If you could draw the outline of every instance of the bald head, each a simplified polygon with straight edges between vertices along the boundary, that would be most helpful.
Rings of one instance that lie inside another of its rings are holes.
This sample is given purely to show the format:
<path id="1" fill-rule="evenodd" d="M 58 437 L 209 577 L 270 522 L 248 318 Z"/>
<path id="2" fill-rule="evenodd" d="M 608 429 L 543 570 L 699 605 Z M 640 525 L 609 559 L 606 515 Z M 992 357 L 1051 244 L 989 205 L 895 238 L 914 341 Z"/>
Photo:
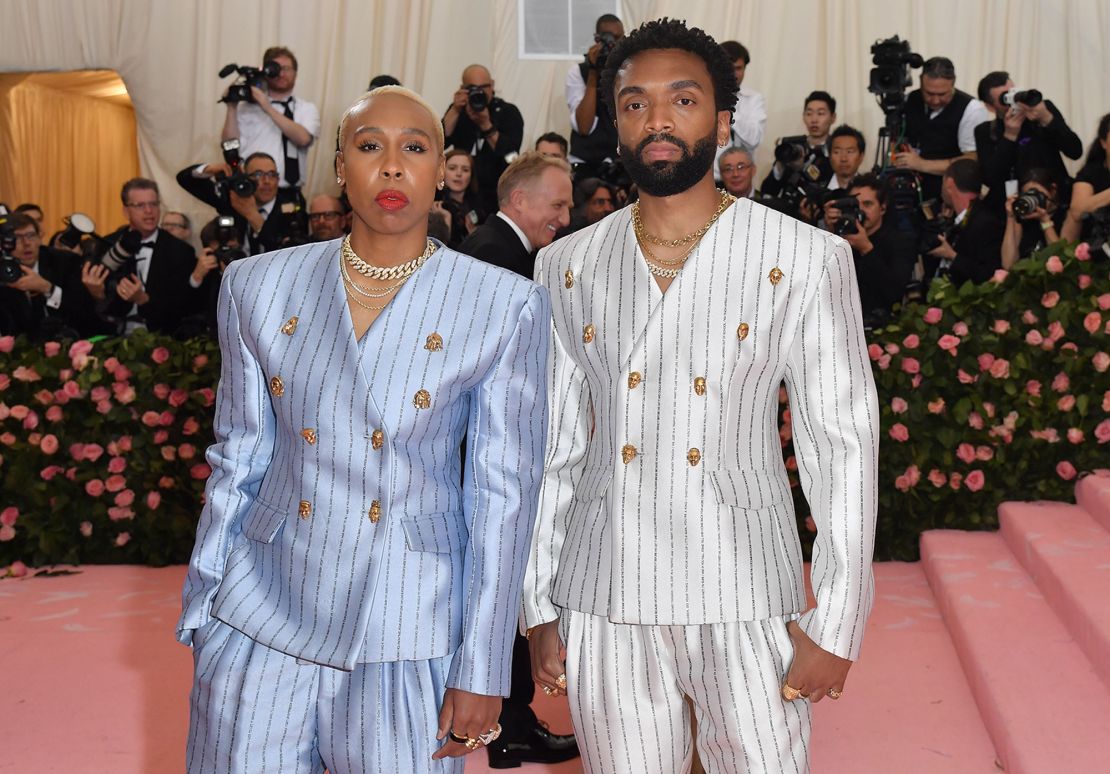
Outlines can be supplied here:
<path id="1" fill-rule="evenodd" d="M 464 69 L 462 76 L 462 83 L 465 85 L 482 85 L 492 82 L 492 77 L 489 71 L 485 66 L 478 64 L 473 64 Z"/>

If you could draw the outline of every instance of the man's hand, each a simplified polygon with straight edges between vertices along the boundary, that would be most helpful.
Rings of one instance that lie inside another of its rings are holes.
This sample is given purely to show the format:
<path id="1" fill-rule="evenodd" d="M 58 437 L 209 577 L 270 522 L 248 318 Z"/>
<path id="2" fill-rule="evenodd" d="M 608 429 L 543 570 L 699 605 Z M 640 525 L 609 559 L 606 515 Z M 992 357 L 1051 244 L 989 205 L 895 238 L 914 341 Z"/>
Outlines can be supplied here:
<path id="1" fill-rule="evenodd" d="M 528 641 L 532 667 L 533 680 L 545 688 L 545 692 L 553 695 L 566 692 L 565 682 L 567 650 L 559 635 L 559 620 L 556 620 L 533 627 Z"/>
<path id="2" fill-rule="evenodd" d="M 477 127 L 482 132 L 488 132 L 493 126 L 488 107 L 479 112 L 474 112 L 467 102 L 466 111 L 469 118 Z"/>
<path id="3" fill-rule="evenodd" d="M 150 298 L 145 291 L 141 282 L 134 273 L 129 276 L 120 280 L 116 288 L 117 293 L 121 299 L 135 304 L 141 306 L 149 302 Z"/>
<path id="4" fill-rule="evenodd" d="M 866 255 L 871 252 L 874 248 L 872 241 L 861 223 L 857 223 L 856 232 L 843 235 L 843 237 L 856 252 L 861 255 Z"/>
<path id="5" fill-rule="evenodd" d="M 599 41 L 593 44 L 589 49 L 586 55 L 587 60 L 591 68 L 596 68 L 598 59 L 602 45 L 603 44 Z"/>
<path id="6" fill-rule="evenodd" d="M 843 692 L 846 678 L 852 662 L 822 649 L 805 633 L 796 621 L 789 621 L 786 626 L 794 648 L 794 657 L 785 681 L 787 685 L 799 691 L 813 703 L 817 703 L 832 690 L 838 694 Z"/>
<path id="7" fill-rule="evenodd" d="M 232 176 L 233 172 L 231 166 L 223 162 L 218 163 L 213 163 L 205 164 L 203 174 L 208 177 L 214 177 L 222 174 L 226 177 Z"/>
<path id="8" fill-rule="evenodd" d="M 8 287 L 35 295 L 45 295 L 50 293 L 53 287 L 52 283 L 27 267 L 20 265 L 23 276 L 8 285 Z"/>
<path id="9" fill-rule="evenodd" d="M 452 102 L 448 109 L 449 112 L 453 111 L 455 114 L 462 113 L 467 107 L 469 93 L 466 87 L 460 86 L 453 95 Z"/>
<path id="10" fill-rule="evenodd" d="M 1043 100 L 1033 107 L 1023 106 L 1024 111 L 1024 115 L 1027 120 L 1036 121 L 1040 126 L 1044 127 L 1051 123 L 1054 118 L 1053 114 L 1047 107 L 1047 103 Z"/>
<path id="11" fill-rule="evenodd" d="M 99 264 L 95 264 L 86 262 L 82 265 L 81 274 L 81 279 L 83 284 L 94 298 L 101 301 L 105 299 L 106 294 L 105 289 L 105 284 L 110 272 L 107 268 Z"/>
<path id="12" fill-rule="evenodd" d="M 1003 118 L 1003 123 L 1004 129 L 1003 136 L 1007 139 L 1014 142 L 1018 140 L 1021 128 L 1026 118 L 1025 108 L 1019 104 L 1007 110 Z"/>
<path id="13" fill-rule="evenodd" d="M 192 273 L 192 278 L 196 284 L 200 284 L 204 279 L 206 275 L 217 267 L 218 261 L 213 250 L 206 246 L 198 255 L 195 267 Z"/>
<path id="14" fill-rule="evenodd" d="M 258 204 L 253 196 L 241 196 L 234 192 L 229 190 L 228 194 L 230 203 L 233 209 L 242 217 L 247 221 L 251 228 L 256 234 L 260 232 L 265 221 L 265 217 L 259 212 Z"/>
<path id="15" fill-rule="evenodd" d="M 893 154 L 893 160 L 894 164 L 897 168 L 918 171 L 922 171 L 922 160 L 920 154 L 911 148 Z"/>
<path id="16" fill-rule="evenodd" d="M 253 101 L 265 112 L 269 113 L 274 112 L 279 112 L 271 104 L 268 93 L 256 86 L 252 85 L 250 91 Z"/>
<path id="17" fill-rule="evenodd" d="M 929 255 L 948 260 L 954 260 L 957 254 L 950 244 L 946 236 L 942 234 L 939 237 L 940 244 L 934 249 L 929 251 Z"/>
<path id="18" fill-rule="evenodd" d="M 449 732 L 461 737 L 476 738 L 493 730 L 497 725 L 502 703 L 502 697 L 476 694 L 449 687 L 445 693 L 442 707 L 439 716 L 439 728 L 436 740 L 448 738 Z M 436 760 L 448 757 L 460 757 L 472 752 L 465 744 L 450 739 L 431 757 Z"/>

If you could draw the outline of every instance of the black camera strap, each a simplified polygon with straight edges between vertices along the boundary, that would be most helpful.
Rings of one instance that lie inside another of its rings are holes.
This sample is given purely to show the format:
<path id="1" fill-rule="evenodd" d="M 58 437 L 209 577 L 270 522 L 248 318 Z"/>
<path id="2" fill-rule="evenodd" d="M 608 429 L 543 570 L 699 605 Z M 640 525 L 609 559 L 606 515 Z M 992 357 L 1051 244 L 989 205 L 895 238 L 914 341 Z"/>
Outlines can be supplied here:
<path id="1" fill-rule="evenodd" d="M 283 141 L 285 158 L 284 177 L 289 186 L 297 186 L 300 180 L 299 157 L 299 149 L 283 132 Z M 290 97 L 284 101 L 272 100 L 272 104 L 282 106 L 284 115 L 292 121 L 294 116 L 292 104 L 294 97 Z"/>

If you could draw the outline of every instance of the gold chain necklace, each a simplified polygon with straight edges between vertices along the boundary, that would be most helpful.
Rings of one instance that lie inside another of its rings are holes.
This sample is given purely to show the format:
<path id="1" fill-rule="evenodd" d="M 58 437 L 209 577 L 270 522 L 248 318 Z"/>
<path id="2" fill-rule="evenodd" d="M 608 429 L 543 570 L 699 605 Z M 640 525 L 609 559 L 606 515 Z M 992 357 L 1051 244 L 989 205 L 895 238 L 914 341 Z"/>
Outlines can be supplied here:
<path id="1" fill-rule="evenodd" d="M 409 278 L 436 251 L 437 245 L 433 240 L 428 239 L 425 251 L 419 256 L 403 264 L 393 267 L 377 267 L 366 262 L 356 254 L 350 244 L 350 234 L 344 238 L 341 248 L 342 257 L 358 272 L 368 278 L 380 281 L 390 281 Z"/>
<path id="2" fill-rule="evenodd" d="M 721 198 L 717 209 L 707 223 L 694 232 L 678 239 L 665 240 L 646 231 L 640 216 L 639 201 L 632 205 L 631 217 L 635 233 L 641 242 L 649 242 L 656 245 L 673 248 L 683 246 L 695 242 L 701 238 L 735 199 L 732 195 L 722 189 L 718 189 Z"/>
<path id="3" fill-rule="evenodd" d="M 408 278 L 402 279 L 392 285 L 385 288 L 381 288 L 378 292 L 373 292 L 364 288 L 353 281 L 348 272 L 344 261 L 340 261 L 341 272 L 344 283 L 360 295 L 370 298 L 382 298 L 389 295 L 398 289 L 406 282 Z"/>

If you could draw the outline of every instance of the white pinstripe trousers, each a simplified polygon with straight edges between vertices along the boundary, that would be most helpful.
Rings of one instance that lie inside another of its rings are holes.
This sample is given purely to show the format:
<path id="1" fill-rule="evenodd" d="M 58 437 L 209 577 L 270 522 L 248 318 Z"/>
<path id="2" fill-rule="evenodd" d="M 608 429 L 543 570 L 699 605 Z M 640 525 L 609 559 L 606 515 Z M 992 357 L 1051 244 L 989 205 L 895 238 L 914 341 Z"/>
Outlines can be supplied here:
<path id="1" fill-rule="evenodd" d="M 794 652 L 783 618 L 698 625 L 647 625 L 611 623 L 607 618 L 564 609 L 560 627 L 567 650 L 568 691 L 572 716 L 585 770 L 590 774 L 671 774 L 689 772 L 693 755 L 687 696 L 691 700 L 697 723 L 697 750 L 707 774 L 743 773 L 802 774 L 808 771 L 808 743 L 811 719 L 809 702 L 784 702 L 779 691 Z"/>
<path id="2" fill-rule="evenodd" d="M 249 773 L 312 774 L 359 774 L 409 772 L 416 774 L 462 774 L 463 758 L 432 761 L 431 756 L 440 745 L 435 739 L 438 728 L 438 713 L 452 656 L 428 660 L 357 664 L 352 672 L 304 662 L 258 643 L 215 618 L 194 634 L 194 683 L 190 698 L 190 723 L 186 757 L 188 774 L 245 774 Z"/>

